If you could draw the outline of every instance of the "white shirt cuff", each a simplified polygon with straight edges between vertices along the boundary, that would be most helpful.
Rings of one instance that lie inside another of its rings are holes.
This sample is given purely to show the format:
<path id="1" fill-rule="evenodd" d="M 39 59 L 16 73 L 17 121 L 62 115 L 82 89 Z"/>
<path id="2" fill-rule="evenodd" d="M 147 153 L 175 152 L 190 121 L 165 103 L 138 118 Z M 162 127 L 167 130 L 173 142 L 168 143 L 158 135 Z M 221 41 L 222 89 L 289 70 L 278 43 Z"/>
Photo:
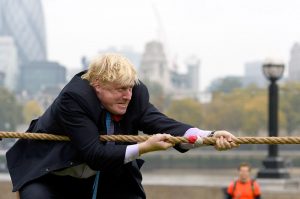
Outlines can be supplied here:
<path id="1" fill-rule="evenodd" d="M 133 144 L 135 145 L 128 145 L 126 148 L 125 156 L 124 160 L 124 164 L 125 164 L 138 158 L 139 156 L 139 151 L 138 144 Z"/>
<path id="2" fill-rule="evenodd" d="M 206 137 L 209 136 L 212 131 L 197 129 L 199 128 L 191 128 L 189 129 L 185 132 L 184 137 L 188 137 L 193 135 L 194 136 Z M 195 148 L 195 145 L 194 144 L 186 143 L 181 143 L 180 146 L 180 148 L 188 150 L 191 149 Z"/>
<path id="3" fill-rule="evenodd" d="M 197 129 L 199 128 L 191 128 L 189 129 L 185 132 L 184 137 L 188 137 L 192 135 L 203 137 L 207 137 L 212 131 Z"/>

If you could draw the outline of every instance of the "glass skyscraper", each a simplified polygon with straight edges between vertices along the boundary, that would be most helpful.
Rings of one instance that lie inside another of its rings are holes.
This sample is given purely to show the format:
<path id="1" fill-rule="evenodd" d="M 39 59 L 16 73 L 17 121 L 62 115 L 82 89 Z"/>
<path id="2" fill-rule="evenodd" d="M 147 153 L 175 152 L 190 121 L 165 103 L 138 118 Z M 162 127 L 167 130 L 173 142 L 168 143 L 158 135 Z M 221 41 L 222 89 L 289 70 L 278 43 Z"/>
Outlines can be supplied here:
<path id="1" fill-rule="evenodd" d="M 13 38 L 18 51 L 18 60 L 20 65 L 33 61 L 44 61 L 47 59 L 46 44 L 45 28 L 43 11 L 42 9 L 41 0 L 0 0 L 0 36 L 9 36 Z"/>

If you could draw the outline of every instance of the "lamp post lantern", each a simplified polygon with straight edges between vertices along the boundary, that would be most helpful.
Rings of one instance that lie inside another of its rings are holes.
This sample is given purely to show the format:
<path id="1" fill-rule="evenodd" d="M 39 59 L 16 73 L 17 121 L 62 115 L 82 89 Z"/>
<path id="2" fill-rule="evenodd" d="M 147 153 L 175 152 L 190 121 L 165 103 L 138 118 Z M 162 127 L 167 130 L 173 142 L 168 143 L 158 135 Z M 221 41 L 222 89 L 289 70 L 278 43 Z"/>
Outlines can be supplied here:
<path id="1" fill-rule="evenodd" d="M 278 136 L 278 86 L 275 81 L 279 80 L 283 75 L 284 69 L 284 64 L 278 63 L 267 62 L 263 64 L 263 72 L 266 77 L 270 82 L 269 89 L 268 126 L 268 132 L 270 137 L 274 137 Z M 263 162 L 264 168 L 259 171 L 256 178 L 289 178 L 290 176 L 286 168 L 285 167 L 285 163 L 283 159 L 278 155 L 278 145 L 268 145 L 268 154 L 267 158 Z"/>

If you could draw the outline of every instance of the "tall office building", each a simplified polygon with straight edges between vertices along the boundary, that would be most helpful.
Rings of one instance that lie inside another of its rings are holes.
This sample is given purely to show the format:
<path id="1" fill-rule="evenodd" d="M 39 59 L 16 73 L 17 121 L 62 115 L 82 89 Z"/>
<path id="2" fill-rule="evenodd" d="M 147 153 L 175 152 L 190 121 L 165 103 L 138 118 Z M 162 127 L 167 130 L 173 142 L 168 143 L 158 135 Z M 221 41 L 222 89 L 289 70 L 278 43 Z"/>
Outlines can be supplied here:
<path id="1" fill-rule="evenodd" d="M 13 38 L 18 50 L 18 60 L 20 65 L 32 61 L 45 61 L 47 57 L 46 46 L 46 41 L 44 19 L 42 7 L 41 0 L 0 0 L 0 36 L 9 36 Z"/>
<path id="2" fill-rule="evenodd" d="M 289 70 L 289 80 L 294 81 L 300 81 L 300 45 L 299 43 L 295 43 L 292 48 L 290 52 Z"/>
<path id="3" fill-rule="evenodd" d="M 13 38 L 9 37 L 1 37 L 0 35 L 0 72 L 2 73 L 3 79 L 3 86 L 10 90 L 11 91 L 15 91 L 17 88 L 18 72 L 17 49 L 14 42 Z"/>
<path id="4" fill-rule="evenodd" d="M 26 91 L 29 95 L 33 95 L 39 92 L 49 88 L 55 87 L 59 87 L 65 85 L 66 81 L 66 71 L 65 67 L 56 62 L 42 61 L 38 61 L 36 62 L 30 62 L 24 65 L 22 65 L 21 70 L 20 82 L 19 89 L 21 91 Z"/>

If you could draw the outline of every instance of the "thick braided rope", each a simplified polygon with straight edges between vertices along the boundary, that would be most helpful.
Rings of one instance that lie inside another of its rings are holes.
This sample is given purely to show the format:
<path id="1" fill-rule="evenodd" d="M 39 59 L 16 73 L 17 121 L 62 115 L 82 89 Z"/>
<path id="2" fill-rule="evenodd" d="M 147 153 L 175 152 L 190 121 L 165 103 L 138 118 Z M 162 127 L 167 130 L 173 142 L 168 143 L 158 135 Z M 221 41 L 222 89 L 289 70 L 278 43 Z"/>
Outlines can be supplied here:
<path id="1" fill-rule="evenodd" d="M 63 136 L 51 134 L 41 133 L 28 133 L 12 132 L 8 132 L 0 131 L 0 138 L 17 138 L 26 139 L 43 140 L 61 141 L 70 141 L 70 140 L 67 136 Z"/>
<path id="2" fill-rule="evenodd" d="M 238 137 L 233 140 L 238 144 L 300 144 L 300 137 Z M 8 132 L 0 131 L 0 138 L 15 138 L 28 139 L 41 140 L 64 141 L 71 141 L 67 136 L 56 135 L 43 133 L 28 133 L 12 132 Z M 141 135 L 137 136 L 131 135 L 100 135 L 100 141 L 126 142 L 142 142 L 147 140 L 151 136 L 147 135 Z M 189 143 L 188 139 L 184 137 L 172 137 L 168 140 L 173 143 Z M 203 144 L 208 145 L 214 145 L 217 139 L 214 138 L 208 137 L 203 139 Z"/>

